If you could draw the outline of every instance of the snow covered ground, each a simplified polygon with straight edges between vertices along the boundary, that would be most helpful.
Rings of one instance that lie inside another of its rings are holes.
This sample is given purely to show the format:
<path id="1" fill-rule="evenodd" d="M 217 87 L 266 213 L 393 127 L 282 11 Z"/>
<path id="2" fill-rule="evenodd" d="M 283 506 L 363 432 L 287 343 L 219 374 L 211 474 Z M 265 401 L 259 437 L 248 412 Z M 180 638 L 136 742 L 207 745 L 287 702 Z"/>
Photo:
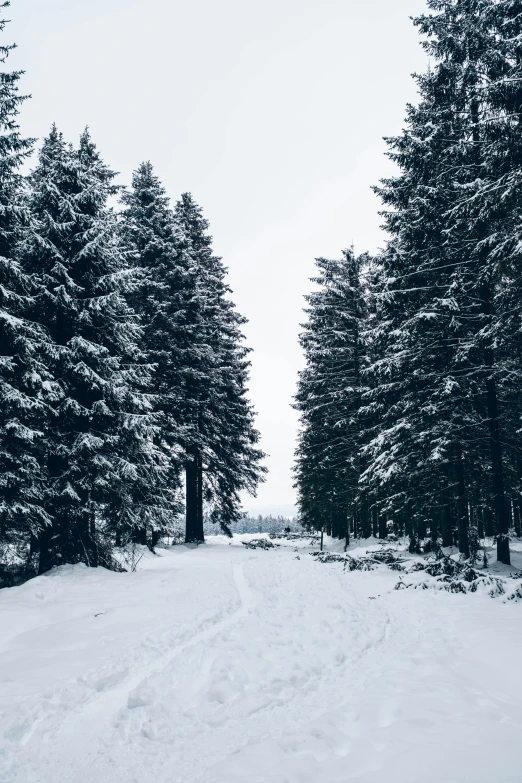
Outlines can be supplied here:
<path id="1" fill-rule="evenodd" d="M 143 558 L 137 573 L 118 574 L 78 566 L 61 568 L 18 587 L 0 591 L 0 783 L 407 783 L 520 783 L 522 776 L 521 732 L 522 726 L 520 659 L 522 648 L 522 603 L 503 602 L 483 594 L 458 595 L 432 590 L 394 590 L 398 574 L 385 568 L 370 572 L 344 572 L 339 564 L 320 564 L 307 554 L 308 545 L 288 545 L 269 551 L 244 549 L 239 536 L 232 543 L 219 536 L 197 550 L 179 546 Z"/>

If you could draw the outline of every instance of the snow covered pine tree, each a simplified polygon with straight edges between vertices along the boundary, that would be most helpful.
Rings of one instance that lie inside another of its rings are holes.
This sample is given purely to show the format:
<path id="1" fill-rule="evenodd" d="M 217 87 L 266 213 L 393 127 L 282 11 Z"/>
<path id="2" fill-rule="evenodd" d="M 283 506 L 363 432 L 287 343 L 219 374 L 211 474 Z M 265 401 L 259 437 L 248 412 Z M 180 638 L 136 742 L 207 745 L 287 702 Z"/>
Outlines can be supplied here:
<path id="1" fill-rule="evenodd" d="M 380 520 L 379 533 L 384 536 L 389 522 L 399 534 L 406 527 L 414 550 L 429 532 L 434 547 L 456 542 L 466 558 L 479 533 L 497 536 L 497 559 L 509 565 L 509 529 L 522 530 L 520 499 L 522 475 L 520 404 L 522 313 L 520 223 L 522 144 L 519 131 L 522 120 L 522 18 L 520 2 L 487 0 L 427 0 L 431 13 L 413 20 L 428 40 L 423 44 L 433 60 L 430 70 L 417 78 L 420 104 L 408 107 L 406 130 L 399 137 L 388 139 L 389 155 L 400 168 L 399 175 L 383 181 L 377 190 L 388 210 L 383 214 L 390 239 L 368 274 L 368 316 L 361 333 L 369 366 L 362 369 L 361 403 L 357 419 L 361 472 L 358 492 L 366 494 Z M 317 436 L 312 435 L 311 420 L 302 432 L 300 447 L 301 484 L 319 482 L 314 494 L 305 495 L 298 480 L 303 511 L 312 500 L 322 503 L 341 481 L 327 469 L 326 455 L 334 452 L 340 435 L 326 420 L 328 408 L 313 405 L 313 396 L 304 383 L 311 366 L 303 374 L 298 401 L 301 410 L 315 411 Z M 337 405 L 345 396 L 334 373 L 317 372 L 314 393 L 322 404 L 331 394 Z M 333 362 L 319 339 L 305 333 L 304 350 Z M 339 325 L 338 341 L 348 337 L 348 325 Z M 318 315 L 315 333 L 328 324 Z M 351 389 L 350 371 L 342 371 L 347 387 Z M 341 454 L 331 464 L 336 468 L 342 464 Z M 337 345 L 331 357 L 341 354 Z"/>
<path id="2" fill-rule="evenodd" d="M 45 480 L 45 470 L 42 447 L 43 432 L 48 421 L 49 410 L 46 401 L 52 390 L 51 379 L 42 363 L 42 353 L 46 340 L 43 330 L 25 318 L 33 289 L 31 280 L 19 263 L 18 246 L 28 216 L 23 199 L 23 182 L 19 170 L 23 161 L 31 153 L 33 141 L 21 137 L 17 123 L 19 107 L 25 98 L 18 93 L 18 82 L 22 73 L 2 70 L 0 74 L 0 575 L 0 586 L 11 583 L 13 565 L 24 567 L 31 544 L 51 520 L 43 508 Z M 0 49 L 0 62 L 4 64 L 13 46 L 2 45 Z M 4 31 L 6 20 L 0 20 L 0 31 Z M 3 10 L 10 5 L 6 1 L 0 6 Z"/>
<path id="3" fill-rule="evenodd" d="M 203 542 L 203 502 L 209 503 L 213 517 L 225 528 L 240 516 L 239 490 L 245 489 L 254 492 L 263 471 L 258 465 L 263 455 L 255 446 L 259 436 L 253 425 L 253 414 L 245 395 L 248 368 L 239 327 L 243 322 L 226 296 L 229 290 L 224 282 L 225 271 L 220 260 L 212 254 L 211 239 L 206 233 L 208 225 L 190 196 L 185 194 L 172 213 L 164 190 L 149 163 L 143 163 L 134 174 L 131 192 L 123 194 L 122 234 L 133 255 L 142 281 L 131 301 L 144 325 L 142 349 L 153 371 L 156 406 L 161 415 L 163 445 L 170 456 L 172 481 L 176 483 L 182 466 L 186 475 L 186 542 Z"/>
<path id="4" fill-rule="evenodd" d="M 365 362 L 361 340 L 361 323 L 365 314 L 365 305 L 362 293 L 361 268 L 368 261 L 367 256 L 355 257 L 353 250 L 346 250 L 340 260 L 316 259 L 319 275 L 312 280 L 320 288 L 306 297 L 308 304 L 308 321 L 300 338 L 307 365 L 300 375 L 295 407 L 300 411 L 302 428 L 299 434 L 295 472 L 302 519 L 309 527 L 319 530 L 325 527 L 330 534 L 348 541 L 350 524 L 356 535 L 370 533 L 367 499 L 357 491 L 361 465 L 358 414 L 361 397 L 361 364 Z"/>
<path id="5" fill-rule="evenodd" d="M 56 356 L 51 369 L 62 390 L 46 438 L 46 455 L 49 479 L 44 506 L 53 523 L 42 531 L 39 542 L 40 572 L 62 562 L 112 565 L 111 550 L 114 529 L 122 534 L 136 526 L 157 506 L 156 475 L 162 471 L 162 460 L 154 446 L 155 427 L 146 395 L 138 393 L 143 381 L 136 345 L 140 329 L 124 295 L 134 284 L 119 247 L 116 217 L 107 206 L 108 198 L 116 192 L 112 173 L 102 161 L 87 131 L 82 135 L 78 150 L 68 146 L 54 127 L 43 145 L 38 164 L 30 179 L 31 189 L 29 201 L 32 221 L 24 242 L 23 261 L 37 288 L 30 312 L 32 319 L 46 326 L 56 348 Z"/>
<path id="6" fill-rule="evenodd" d="M 248 349 L 244 347 L 241 326 L 247 321 L 238 314 L 229 296 L 231 292 L 225 281 L 226 270 L 221 259 L 212 253 L 212 238 L 208 233 L 208 223 L 190 194 L 184 193 L 175 208 L 175 219 L 186 235 L 196 280 L 193 315 L 196 341 L 199 351 L 186 401 L 187 421 L 187 538 L 200 539 L 202 535 L 203 501 L 209 505 L 211 520 L 219 523 L 225 532 L 229 532 L 229 525 L 241 517 L 240 491 L 246 491 L 254 495 L 267 470 L 260 464 L 265 454 L 258 448 L 259 434 L 254 425 L 254 411 L 246 395 L 249 369 Z"/>
<path id="7" fill-rule="evenodd" d="M 185 235 L 175 224 L 166 194 L 150 163 L 146 162 L 140 165 L 133 175 L 131 189 L 122 193 L 123 211 L 121 215 L 120 232 L 124 246 L 128 249 L 134 267 L 138 273 L 137 285 L 130 297 L 131 304 L 142 324 L 140 347 L 145 364 L 151 368 L 151 402 L 159 421 L 158 447 L 162 450 L 168 468 L 165 474 L 166 489 L 171 492 L 170 507 L 170 521 L 180 512 L 180 473 L 184 464 L 183 437 L 184 425 L 183 404 L 187 381 L 187 366 L 191 366 L 189 355 L 194 351 L 192 326 L 187 322 L 191 292 L 194 288 Z M 134 539 L 144 544 L 151 536 L 153 544 L 157 536 L 168 531 L 164 527 L 151 530 L 141 527 L 134 531 Z"/>

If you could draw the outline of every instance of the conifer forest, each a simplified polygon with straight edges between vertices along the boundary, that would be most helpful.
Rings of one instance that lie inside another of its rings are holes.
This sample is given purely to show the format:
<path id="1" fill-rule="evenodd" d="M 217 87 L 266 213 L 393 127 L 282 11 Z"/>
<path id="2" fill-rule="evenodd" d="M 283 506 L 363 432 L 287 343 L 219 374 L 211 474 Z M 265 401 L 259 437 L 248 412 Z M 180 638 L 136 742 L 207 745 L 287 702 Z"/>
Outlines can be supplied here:
<path id="1" fill-rule="evenodd" d="M 431 13 L 414 19 L 432 63 L 428 72 L 417 76 L 419 102 L 409 107 L 402 135 L 387 139 L 388 155 L 397 165 L 398 175 L 381 181 L 376 190 L 382 202 L 382 218 L 389 240 L 377 257 L 346 250 L 340 260 L 317 259 L 316 289 L 307 299 L 308 320 L 300 337 L 307 364 L 300 377 L 296 402 L 302 425 L 297 453 L 296 476 L 303 521 L 315 530 L 323 527 L 339 538 L 408 534 L 412 552 L 428 537 L 434 547 L 456 544 L 465 558 L 477 552 L 479 539 L 495 535 L 498 561 L 510 565 L 509 535 L 521 536 L 522 458 L 520 393 L 522 334 L 522 247 L 520 242 L 522 190 L 522 69 L 522 6 L 517 2 L 451 2 L 430 0 Z"/>
<path id="2" fill-rule="evenodd" d="M 175 0 L 69 0 L 36 8 L 35 0 L 0 0 L 0 783 L 520 783 L 522 599 L 522 0 Z M 407 27 L 424 62 L 405 87 L 395 84 L 407 53 Z M 46 75 L 26 86 L 25 56 Z M 376 131 L 382 171 L 369 186 Z M 406 95 L 397 126 L 388 98 Z M 350 200 L 343 201 L 347 170 L 354 176 Z M 78 105 L 96 119 L 79 124 Z"/>
<path id="3" fill-rule="evenodd" d="M 240 331 L 244 321 L 230 299 L 222 260 L 213 253 L 209 227 L 201 209 L 188 192 L 172 205 L 149 162 L 138 165 L 128 190 L 117 185 L 111 168 L 102 160 L 87 129 L 74 146 L 54 126 L 38 148 L 37 161 L 28 177 L 19 172 L 36 143 L 24 137 L 16 122 L 19 105 L 26 99 L 19 91 L 20 73 L 3 71 L 0 87 L 1 163 L 1 311 L 0 554 L 25 553 L 31 572 L 42 573 L 59 564 L 80 562 L 114 568 L 112 549 L 131 540 L 152 546 L 171 531 L 186 494 L 186 542 L 203 541 L 203 503 L 224 531 L 241 515 L 239 492 L 254 491 L 263 474 L 254 414 L 246 392 L 249 362 Z M 11 47 L 5 44 L 1 50 L 5 64 Z"/>

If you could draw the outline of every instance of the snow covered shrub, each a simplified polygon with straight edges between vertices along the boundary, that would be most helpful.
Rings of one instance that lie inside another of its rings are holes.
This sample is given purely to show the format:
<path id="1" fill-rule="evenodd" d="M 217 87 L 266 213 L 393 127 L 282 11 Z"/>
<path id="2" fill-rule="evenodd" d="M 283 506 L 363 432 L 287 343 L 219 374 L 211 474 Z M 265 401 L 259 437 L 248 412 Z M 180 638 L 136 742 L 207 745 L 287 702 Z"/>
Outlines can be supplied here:
<path id="1" fill-rule="evenodd" d="M 506 583 L 502 579 L 490 576 L 482 576 L 472 581 L 469 585 L 468 591 L 473 593 L 478 591 L 481 589 L 485 589 L 491 597 L 497 597 L 505 594 L 506 590 L 505 591 Z"/>
<path id="2" fill-rule="evenodd" d="M 443 574 L 451 576 L 454 576 L 462 571 L 462 566 L 458 561 L 446 556 L 440 560 L 430 563 L 425 569 L 428 574 L 435 577 Z"/>
<path id="3" fill-rule="evenodd" d="M 426 564 L 422 562 L 415 562 L 409 570 L 408 572 L 410 573 L 426 569 Z"/>
<path id="4" fill-rule="evenodd" d="M 378 562 L 389 565 L 393 563 L 404 562 L 403 558 L 398 558 L 395 550 L 387 549 L 383 549 L 377 552 L 367 552 L 367 555 L 370 555 L 372 559 Z"/>
<path id="5" fill-rule="evenodd" d="M 249 549 L 266 549 L 264 550 L 272 549 L 280 545 L 278 545 L 267 539 L 260 538 L 258 539 L 253 539 L 250 541 L 242 541 L 243 546 Z"/>
<path id="6" fill-rule="evenodd" d="M 143 548 L 142 546 L 138 545 L 134 542 L 130 542 L 124 547 L 120 548 L 120 556 L 123 564 L 129 571 L 133 573 L 137 571 L 137 568 L 144 555 Z"/>
<path id="7" fill-rule="evenodd" d="M 521 583 L 508 597 L 507 595 L 507 600 L 518 602 L 518 601 L 522 600 L 522 585 Z"/>
<path id="8" fill-rule="evenodd" d="M 419 583 L 406 583 L 401 580 L 395 586 L 395 590 L 409 589 L 422 590 L 430 589 L 447 591 L 456 594 L 474 593 L 483 591 L 493 598 L 506 595 L 507 581 L 501 578 L 483 574 L 468 566 L 460 573 L 455 575 L 443 574 Z M 509 596 L 507 600 L 519 600 L 522 596 L 522 585 Z"/>
<path id="9" fill-rule="evenodd" d="M 357 570 L 362 571 L 368 571 L 375 570 L 378 564 L 371 559 L 367 558 L 354 558 L 348 556 L 344 566 L 344 570 L 353 571 Z"/>
<path id="10" fill-rule="evenodd" d="M 365 556 L 359 558 L 325 551 L 309 553 L 321 563 L 344 563 L 344 570 L 353 571 L 369 571 L 374 570 L 381 565 L 385 565 L 394 570 L 400 571 L 404 570 L 399 559 L 390 555 L 389 551 L 384 551 L 376 553 L 369 553 Z"/>
<path id="11" fill-rule="evenodd" d="M 315 558 L 321 563 L 344 562 L 348 559 L 348 556 L 343 555 L 335 553 L 324 551 L 318 552 L 311 552 L 310 555 Z"/>

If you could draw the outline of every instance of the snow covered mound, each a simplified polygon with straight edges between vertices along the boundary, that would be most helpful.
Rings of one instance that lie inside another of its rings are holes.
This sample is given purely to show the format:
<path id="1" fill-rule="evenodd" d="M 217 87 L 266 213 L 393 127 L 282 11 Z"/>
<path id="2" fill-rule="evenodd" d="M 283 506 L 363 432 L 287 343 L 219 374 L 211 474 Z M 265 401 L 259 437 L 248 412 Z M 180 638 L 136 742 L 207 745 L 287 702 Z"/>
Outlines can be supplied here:
<path id="1" fill-rule="evenodd" d="M 160 549 L 155 557 L 145 550 L 134 574 L 67 566 L 0 593 L 0 783 L 346 783 L 520 783 L 522 764 L 519 747 L 522 686 L 519 670 L 522 641 L 521 603 L 492 601 L 485 591 L 467 594 L 438 590 L 396 590 L 397 572 L 378 560 L 380 546 L 352 547 L 347 554 L 352 561 L 371 557 L 376 567 L 369 571 L 336 564 L 321 565 L 316 558 L 298 555 L 310 549 L 310 541 L 280 540 L 269 552 L 244 547 L 240 538 L 214 537 L 205 547 Z M 439 578 L 407 564 L 404 581 Z"/>

